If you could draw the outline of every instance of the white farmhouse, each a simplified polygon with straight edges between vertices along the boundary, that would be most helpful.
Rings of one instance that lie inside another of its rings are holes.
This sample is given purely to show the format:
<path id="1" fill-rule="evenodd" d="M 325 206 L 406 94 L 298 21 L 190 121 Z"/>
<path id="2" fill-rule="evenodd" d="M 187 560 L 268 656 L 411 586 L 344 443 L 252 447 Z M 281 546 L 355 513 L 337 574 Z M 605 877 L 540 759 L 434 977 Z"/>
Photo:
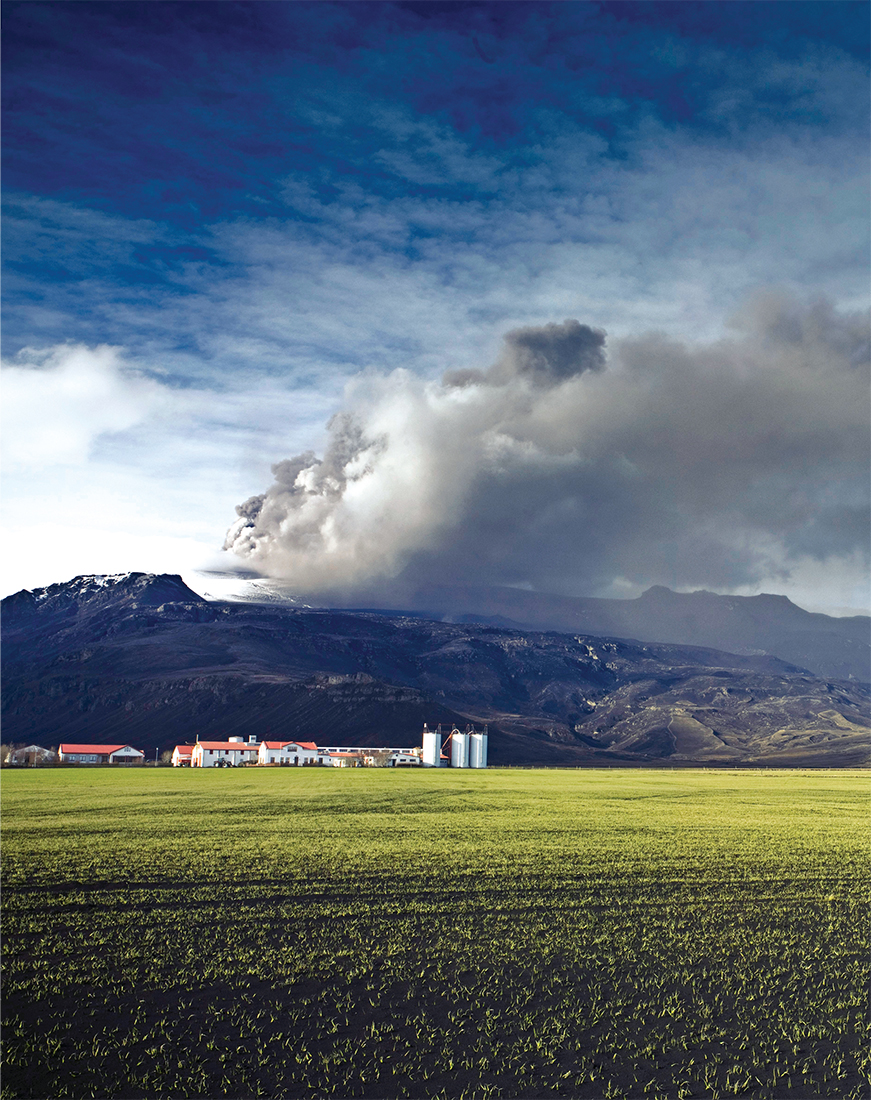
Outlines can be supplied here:
<path id="1" fill-rule="evenodd" d="M 192 755 L 194 746 L 190 745 L 175 745 L 171 759 L 171 763 L 173 767 L 191 766 Z"/>
<path id="2" fill-rule="evenodd" d="M 308 764 L 317 764 L 319 760 L 317 745 L 311 742 L 297 741 L 264 741 L 259 744 L 258 764 L 263 765 L 281 765 L 300 766 Z"/>
<path id="3" fill-rule="evenodd" d="M 193 748 L 190 763 L 191 767 L 218 767 L 235 766 L 247 763 L 257 763 L 259 749 L 259 745 L 253 735 L 246 744 L 242 737 L 235 737 L 225 741 L 197 741 Z"/>

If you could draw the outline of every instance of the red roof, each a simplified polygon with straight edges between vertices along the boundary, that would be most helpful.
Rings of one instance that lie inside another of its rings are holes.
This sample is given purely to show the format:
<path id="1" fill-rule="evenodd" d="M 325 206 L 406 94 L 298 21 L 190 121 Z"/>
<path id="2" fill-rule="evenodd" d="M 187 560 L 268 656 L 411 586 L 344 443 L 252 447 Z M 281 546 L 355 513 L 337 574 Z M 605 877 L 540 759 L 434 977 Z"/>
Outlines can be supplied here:
<path id="1" fill-rule="evenodd" d="M 130 746 L 125 744 L 104 745 L 100 744 L 61 744 L 58 751 L 65 754 L 90 754 L 109 755 L 122 749 L 129 749 L 139 755 L 144 755 L 144 753 L 134 749 Z"/>
<path id="2" fill-rule="evenodd" d="M 288 740 L 282 741 L 268 741 L 260 742 L 269 750 L 281 749 L 289 745 L 295 745 L 302 749 L 313 751 L 317 751 L 317 747 L 314 743 L 308 742 Z"/>
<path id="3" fill-rule="evenodd" d="M 194 746 L 185 746 L 177 745 L 174 750 L 178 755 L 183 756 L 188 755 L 192 755 L 193 750 Z"/>
<path id="4" fill-rule="evenodd" d="M 259 750 L 259 745 L 242 742 L 220 741 L 200 741 L 196 743 L 204 749 L 219 750 L 245 751 L 256 752 Z"/>

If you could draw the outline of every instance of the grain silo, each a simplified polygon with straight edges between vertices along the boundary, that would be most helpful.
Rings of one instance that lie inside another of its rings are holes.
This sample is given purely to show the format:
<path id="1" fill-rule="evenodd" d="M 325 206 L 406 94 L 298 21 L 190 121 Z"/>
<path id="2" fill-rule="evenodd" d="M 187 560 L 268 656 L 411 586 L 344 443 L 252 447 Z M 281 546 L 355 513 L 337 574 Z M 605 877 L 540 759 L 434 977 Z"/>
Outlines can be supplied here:
<path id="1" fill-rule="evenodd" d="M 469 766 L 469 733 L 461 733 L 456 727 L 451 734 L 451 767 L 456 768 L 465 768 Z"/>
<path id="2" fill-rule="evenodd" d="M 423 729 L 422 752 L 422 763 L 424 767 L 439 767 L 441 762 L 441 734 L 440 729 L 437 731 L 430 731 L 425 723 Z"/>
<path id="3" fill-rule="evenodd" d="M 488 737 L 487 726 L 482 732 L 473 731 L 469 736 L 469 761 L 468 766 L 472 768 L 487 768 L 488 742 Z"/>

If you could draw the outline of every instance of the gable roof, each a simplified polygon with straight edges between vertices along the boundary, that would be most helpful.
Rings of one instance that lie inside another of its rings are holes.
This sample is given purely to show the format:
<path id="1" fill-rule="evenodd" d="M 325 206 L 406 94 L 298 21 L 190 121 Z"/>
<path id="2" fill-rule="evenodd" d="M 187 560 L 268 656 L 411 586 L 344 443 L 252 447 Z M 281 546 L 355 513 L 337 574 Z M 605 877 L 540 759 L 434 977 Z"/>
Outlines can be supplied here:
<path id="1" fill-rule="evenodd" d="M 125 744 L 101 745 L 103 744 L 75 744 L 65 743 L 59 745 L 59 752 L 66 754 L 90 754 L 109 755 L 120 750 L 126 749 L 140 756 L 144 756 L 144 753 Z"/>
<path id="2" fill-rule="evenodd" d="M 316 743 L 293 740 L 284 740 L 282 741 L 264 741 L 260 743 L 268 749 L 272 750 L 281 749 L 291 745 L 297 746 L 301 749 L 312 751 L 317 751 Z"/>
<path id="3" fill-rule="evenodd" d="M 193 745 L 175 745 L 174 752 L 181 756 L 188 755 L 192 755 L 194 747 Z"/>

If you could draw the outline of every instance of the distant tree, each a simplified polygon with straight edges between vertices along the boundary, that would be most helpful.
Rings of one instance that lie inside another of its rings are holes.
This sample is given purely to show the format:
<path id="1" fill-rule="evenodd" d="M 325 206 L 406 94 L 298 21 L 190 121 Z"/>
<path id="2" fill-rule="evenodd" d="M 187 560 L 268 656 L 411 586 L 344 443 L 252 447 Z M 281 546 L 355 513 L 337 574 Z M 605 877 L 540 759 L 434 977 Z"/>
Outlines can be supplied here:
<path id="1" fill-rule="evenodd" d="M 160 765 L 171 765 L 172 761 L 173 750 L 164 750 L 160 755 L 159 760 Z"/>

